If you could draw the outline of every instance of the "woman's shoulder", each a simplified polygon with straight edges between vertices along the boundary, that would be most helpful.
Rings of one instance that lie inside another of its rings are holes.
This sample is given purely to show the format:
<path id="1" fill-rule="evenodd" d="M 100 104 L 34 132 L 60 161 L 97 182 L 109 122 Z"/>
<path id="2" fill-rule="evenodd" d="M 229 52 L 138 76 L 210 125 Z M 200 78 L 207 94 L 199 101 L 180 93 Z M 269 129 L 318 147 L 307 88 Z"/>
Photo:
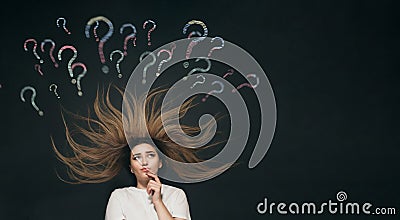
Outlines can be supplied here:
<path id="1" fill-rule="evenodd" d="M 129 190 L 128 189 L 133 187 L 131 186 L 127 186 L 125 187 L 116 188 L 112 191 L 120 192 L 121 191 Z"/>
<path id="2" fill-rule="evenodd" d="M 130 186 L 128 187 L 115 188 L 111 193 L 113 195 L 119 195 L 117 196 L 125 195 L 131 193 L 135 191 L 135 187 Z"/>

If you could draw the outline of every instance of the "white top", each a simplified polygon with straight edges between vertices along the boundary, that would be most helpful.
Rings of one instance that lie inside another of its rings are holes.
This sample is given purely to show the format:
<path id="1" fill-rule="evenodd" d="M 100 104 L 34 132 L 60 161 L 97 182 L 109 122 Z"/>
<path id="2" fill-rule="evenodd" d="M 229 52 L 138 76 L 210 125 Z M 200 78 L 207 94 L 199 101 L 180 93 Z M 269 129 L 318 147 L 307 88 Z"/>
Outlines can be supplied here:
<path id="1" fill-rule="evenodd" d="M 156 211 L 149 195 L 147 194 L 146 189 L 139 189 L 135 187 L 125 187 L 123 188 L 115 189 L 111 194 L 108 202 L 105 216 L 105 220 L 158 220 Z M 183 190 L 169 185 L 162 184 L 161 190 L 162 200 L 165 205 L 173 217 L 182 218 L 182 219 L 191 220 L 188 202 L 185 194 Z"/>

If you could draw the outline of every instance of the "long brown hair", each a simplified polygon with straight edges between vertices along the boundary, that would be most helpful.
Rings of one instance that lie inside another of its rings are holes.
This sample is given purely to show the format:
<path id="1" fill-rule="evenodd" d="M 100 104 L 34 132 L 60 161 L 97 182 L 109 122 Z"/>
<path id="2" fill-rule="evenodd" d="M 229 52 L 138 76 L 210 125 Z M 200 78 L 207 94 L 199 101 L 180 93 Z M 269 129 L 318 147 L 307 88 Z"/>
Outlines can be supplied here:
<path id="1" fill-rule="evenodd" d="M 182 125 L 163 126 L 161 118 L 161 110 L 157 105 L 162 96 L 168 89 L 154 89 L 145 96 L 136 97 L 115 86 L 113 87 L 125 98 L 129 98 L 129 102 L 124 102 L 124 105 L 131 105 L 124 112 L 124 121 L 122 117 L 122 111 L 115 107 L 110 100 L 110 85 L 105 93 L 98 90 L 93 106 L 94 111 L 96 118 L 69 113 L 75 119 L 86 122 L 86 128 L 75 124 L 73 130 L 70 129 L 63 115 L 63 119 L 67 143 L 72 151 L 72 156 L 67 156 L 61 153 L 56 147 L 53 139 L 51 138 L 52 146 L 57 158 L 68 167 L 67 174 L 72 181 L 68 181 L 63 179 L 58 175 L 60 179 L 71 184 L 78 183 L 99 183 L 108 181 L 115 177 L 124 166 L 128 167 L 130 151 L 127 140 L 132 139 L 138 139 L 147 137 L 147 132 L 154 141 L 161 152 L 170 158 L 177 161 L 190 163 L 203 161 L 195 153 L 206 148 L 217 145 L 218 143 L 211 144 L 196 148 L 189 148 L 197 144 L 186 137 L 180 137 L 187 145 L 183 147 L 170 140 L 166 132 L 166 128 L 171 132 L 177 129 L 181 129 L 189 136 L 199 132 L 200 128 L 196 126 Z M 184 117 L 188 110 L 195 106 L 193 103 L 194 96 L 184 102 L 181 106 L 177 107 L 179 112 L 179 118 Z M 212 134 L 212 123 L 207 123 L 200 139 L 200 141 L 209 139 Z M 163 118 L 167 120 L 178 116 L 172 115 L 177 109 L 173 109 L 163 113 Z M 186 173 L 175 170 L 177 174 L 184 178 Z M 74 136 L 74 134 L 79 134 L 83 136 L 83 140 Z M 220 169 L 224 169 L 232 164 L 228 164 Z"/>

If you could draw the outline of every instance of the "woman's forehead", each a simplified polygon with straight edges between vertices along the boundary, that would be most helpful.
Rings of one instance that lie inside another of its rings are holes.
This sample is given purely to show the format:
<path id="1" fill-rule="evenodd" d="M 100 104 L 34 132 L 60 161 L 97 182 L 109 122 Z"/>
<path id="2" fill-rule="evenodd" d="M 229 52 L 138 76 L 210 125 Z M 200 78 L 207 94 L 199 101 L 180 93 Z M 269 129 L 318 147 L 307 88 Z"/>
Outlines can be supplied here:
<path id="1" fill-rule="evenodd" d="M 139 153 L 144 153 L 150 151 L 155 152 L 155 148 L 151 145 L 146 143 L 141 143 L 143 144 L 139 144 L 133 147 L 131 151 L 133 155 L 134 154 Z"/>

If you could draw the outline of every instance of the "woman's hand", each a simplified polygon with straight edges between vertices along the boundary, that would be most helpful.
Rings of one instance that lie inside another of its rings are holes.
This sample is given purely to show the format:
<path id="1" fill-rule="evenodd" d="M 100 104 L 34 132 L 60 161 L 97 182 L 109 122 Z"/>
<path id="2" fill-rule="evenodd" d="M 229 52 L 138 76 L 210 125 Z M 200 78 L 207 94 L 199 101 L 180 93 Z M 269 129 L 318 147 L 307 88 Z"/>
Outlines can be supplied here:
<path id="1" fill-rule="evenodd" d="M 161 194 L 161 189 L 162 185 L 160 180 L 157 175 L 154 174 L 150 171 L 146 173 L 151 179 L 148 184 L 147 187 L 147 193 L 150 195 L 152 195 L 152 200 L 153 204 L 157 203 L 162 201 Z"/>

